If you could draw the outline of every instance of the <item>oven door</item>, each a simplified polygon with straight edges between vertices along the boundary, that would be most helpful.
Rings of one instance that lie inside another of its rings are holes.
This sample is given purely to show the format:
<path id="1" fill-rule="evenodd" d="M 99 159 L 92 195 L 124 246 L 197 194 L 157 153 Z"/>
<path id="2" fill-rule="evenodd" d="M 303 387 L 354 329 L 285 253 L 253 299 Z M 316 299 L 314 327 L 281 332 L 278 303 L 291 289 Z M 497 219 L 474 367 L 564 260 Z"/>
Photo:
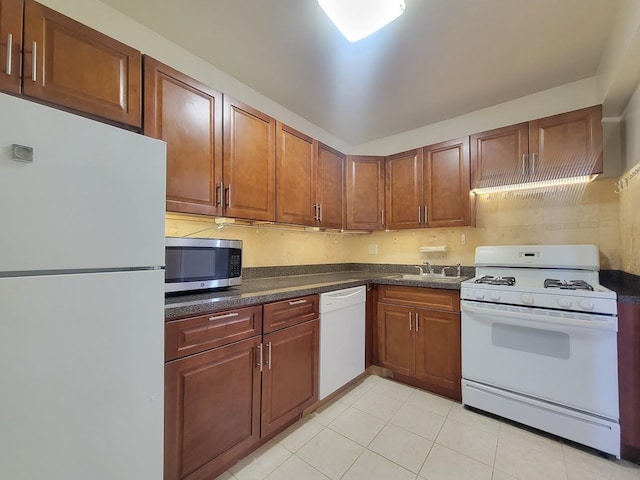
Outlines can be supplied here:
<path id="1" fill-rule="evenodd" d="M 583 411 L 611 419 L 618 419 L 617 343 L 617 317 L 495 304 L 463 300 L 461 304 L 462 340 L 462 374 L 463 378 Z"/>

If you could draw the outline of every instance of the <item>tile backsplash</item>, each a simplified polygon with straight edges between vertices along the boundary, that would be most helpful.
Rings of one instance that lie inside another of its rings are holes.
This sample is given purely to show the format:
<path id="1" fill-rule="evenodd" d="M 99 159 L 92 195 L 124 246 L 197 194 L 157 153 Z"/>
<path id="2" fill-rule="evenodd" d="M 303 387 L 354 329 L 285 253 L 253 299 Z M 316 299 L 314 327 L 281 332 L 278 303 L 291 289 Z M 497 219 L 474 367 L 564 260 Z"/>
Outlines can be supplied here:
<path id="1" fill-rule="evenodd" d="M 627 186 L 620 194 L 620 223 L 621 245 L 621 269 L 629 273 L 640 275 L 640 175 L 637 175 L 630 180 Z"/>
<path id="2" fill-rule="evenodd" d="M 196 236 L 216 238 L 237 238 L 244 241 L 244 265 L 248 267 L 335 263 L 416 264 L 426 260 L 439 265 L 460 263 L 473 266 L 475 247 L 482 245 L 531 244 L 584 244 L 591 243 L 599 245 L 602 269 L 619 269 L 628 264 L 638 269 L 638 253 L 640 249 L 640 228 L 637 211 L 633 212 L 632 205 L 640 205 L 640 178 L 635 178 L 635 189 L 629 188 L 621 197 L 615 193 L 615 179 L 598 180 L 588 185 L 559 187 L 542 191 L 526 191 L 480 195 L 477 200 L 477 227 L 427 229 L 379 232 L 366 235 L 281 230 L 272 226 L 225 226 L 220 228 L 212 218 L 173 214 L 166 214 L 166 232 L 167 236 Z M 419 253 L 419 246 L 447 246 L 447 253 Z M 621 220 L 623 224 L 623 239 L 621 243 Z"/>

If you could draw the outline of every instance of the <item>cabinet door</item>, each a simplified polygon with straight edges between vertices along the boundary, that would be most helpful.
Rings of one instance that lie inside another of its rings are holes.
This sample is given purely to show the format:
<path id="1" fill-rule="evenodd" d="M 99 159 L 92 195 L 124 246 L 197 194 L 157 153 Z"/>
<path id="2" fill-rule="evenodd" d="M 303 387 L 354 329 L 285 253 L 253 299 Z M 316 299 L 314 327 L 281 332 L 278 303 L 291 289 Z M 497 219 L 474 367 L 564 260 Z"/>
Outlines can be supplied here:
<path id="1" fill-rule="evenodd" d="M 529 143 L 530 156 L 529 171 L 530 180 L 544 180 L 587 175 L 603 172 L 602 141 L 602 109 L 601 105 L 540 119 L 530 122 Z"/>
<path id="2" fill-rule="evenodd" d="M 31 0 L 25 0 L 23 58 L 24 73 L 23 92 L 27 95 L 93 116 L 136 127 L 141 127 L 141 53 L 136 50 Z"/>
<path id="3" fill-rule="evenodd" d="M 428 227 L 451 227 L 475 225 L 475 212 L 472 212 L 472 205 L 470 195 L 469 136 L 449 141 L 430 146 L 424 148 L 424 185 L 425 207 L 424 221 Z"/>
<path id="4" fill-rule="evenodd" d="M 617 337 L 620 407 L 621 457 L 640 464 L 640 407 L 640 375 L 638 375 L 640 368 L 640 305 L 631 303 L 618 303 L 618 333 Z"/>
<path id="5" fill-rule="evenodd" d="M 315 184 L 317 141 L 277 121 L 276 126 L 276 134 L 277 208 L 276 221 L 283 223 L 291 223 L 301 225 L 314 225 L 316 218 L 315 195 Z"/>
<path id="6" fill-rule="evenodd" d="M 460 314 L 417 308 L 415 322 L 416 339 L 415 346 L 415 377 L 425 382 L 428 390 L 447 396 L 456 400 L 461 400 L 461 361 Z"/>
<path id="7" fill-rule="evenodd" d="M 402 375 L 413 376 L 415 363 L 414 350 L 413 309 L 408 307 L 378 303 L 377 320 L 377 327 L 378 347 L 377 358 L 380 365 Z"/>
<path id="8" fill-rule="evenodd" d="M 198 478 L 215 478 L 223 468 L 248 450 L 260 438 L 260 402 L 261 378 L 258 355 L 259 336 L 165 364 L 165 459 L 164 480 L 179 480 L 198 470 Z"/>
<path id="9" fill-rule="evenodd" d="M 20 93 L 21 65 L 21 54 L 23 19 L 23 0 L 0 0 L 0 91 L 3 91 L 16 94 Z"/>
<path id="10" fill-rule="evenodd" d="M 483 188 L 525 182 L 528 170 L 528 156 L 529 126 L 527 122 L 471 135 L 471 182 L 472 188 Z"/>
<path id="11" fill-rule="evenodd" d="M 386 226 L 390 229 L 398 229 L 419 228 L 423 223 L 423 188 L 422 184 L 423 174 L 422 149 L 418 149 L 393 155 L 387 158 L 385 163 L 386 189 Z"/>
<path id="12" fill-rule="evenodd" d="M 384 157 L 368 156 L 347 156 L 347 177 L 346 198 L 347 206 L 346 225 L 348 230 L 375 230 L 384 228 Z"/>
<path id="13" fill-rule="evenodd" d="M 319 226 L 327 228 L 343 229 L 344 203 L 343 201 L 345 161 L 345 156 L 339 152 L 325 145 L 318 143 L 317 163 L 318 171 L 316 185 L 316 201 L 319 206 L 318 216 L 319 218 Z"/>
<path id="14" fill-rule="evenodd" d="M 220 215 L 222 211 L 221 201 L 222 163 L 222 94 L 145 55 L 144 64 L 145 81 L 144 102 L 144 134 L 167 142 L 166 184 L 167 211 L 214 215 Z"/>
<path id="15" fill-rule="evenodd" d="M 224 125 L 224 179 L 225 215 L 230 217 L 269 221 L 275 221 L 275 120 L 261 112 L 225 96 Z"/>
<path id="16" fill-rule="evenodd" d="M 300 415 L 304 409 L 316 402 L 318 397 L 319 350 L 319 321 L 316 319 L 269 334 L 264 336 L 265 360 L 263 371 L 262 413 L 261 432 L 263 437 L 286 424 Z"/>

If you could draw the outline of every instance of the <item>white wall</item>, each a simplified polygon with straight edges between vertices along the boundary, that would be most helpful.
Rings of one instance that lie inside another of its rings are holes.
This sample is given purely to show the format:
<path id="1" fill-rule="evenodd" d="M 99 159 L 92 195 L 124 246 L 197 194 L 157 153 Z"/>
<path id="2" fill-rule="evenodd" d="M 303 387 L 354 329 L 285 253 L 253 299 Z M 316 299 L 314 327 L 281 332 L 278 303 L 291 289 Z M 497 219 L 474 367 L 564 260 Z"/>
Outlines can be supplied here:
<path id="1" fill-rule="evenodd" d="M 623 115 L 622 126 L 622 146 L 624 166 L 624 171 L 628 170 L 636 164 L 640 162 L 640 86 L 639 84 L 628 104 Z"/>
<path id="2" fill-rule="evenodd" d="M 597 75 L 597 81 L 598 95 L 600 99 L 599 103 L 604 103 L 604 116 L 619 116 L 624 109 L 640 80 L 640 64 L 638 57 L 640 50 L 640 2 L 636 0 L 621 0 L 614 24 L 603 52 Z"/>
<path id="3" fill-rule="evenodd" d="M 595 76 L 583 80 L 537 93 L 450 119 L 392 136 L 373 141 L 356 147 L 353 153 L 386 155 L 483 131 L 527 121 L 594 105 L 599 103 L 597 93 Z"/>

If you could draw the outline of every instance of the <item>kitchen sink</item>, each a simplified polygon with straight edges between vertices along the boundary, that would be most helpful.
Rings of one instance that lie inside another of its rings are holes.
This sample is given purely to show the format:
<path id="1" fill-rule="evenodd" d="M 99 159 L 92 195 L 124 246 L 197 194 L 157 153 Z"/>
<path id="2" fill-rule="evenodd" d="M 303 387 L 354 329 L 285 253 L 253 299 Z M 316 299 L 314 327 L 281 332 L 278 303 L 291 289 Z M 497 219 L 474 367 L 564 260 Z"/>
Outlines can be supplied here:
<path id="1" fill-rule="evenodd" d="M 438 282 L 455 283 L 459 283 L 465 279 L 462 277 L 450 277 L 444 276 L 437 274 L 396 274 L 398 275 L 389 276 L 389 278 L 398 279 L 419 281 L 430 282 Z"/>

